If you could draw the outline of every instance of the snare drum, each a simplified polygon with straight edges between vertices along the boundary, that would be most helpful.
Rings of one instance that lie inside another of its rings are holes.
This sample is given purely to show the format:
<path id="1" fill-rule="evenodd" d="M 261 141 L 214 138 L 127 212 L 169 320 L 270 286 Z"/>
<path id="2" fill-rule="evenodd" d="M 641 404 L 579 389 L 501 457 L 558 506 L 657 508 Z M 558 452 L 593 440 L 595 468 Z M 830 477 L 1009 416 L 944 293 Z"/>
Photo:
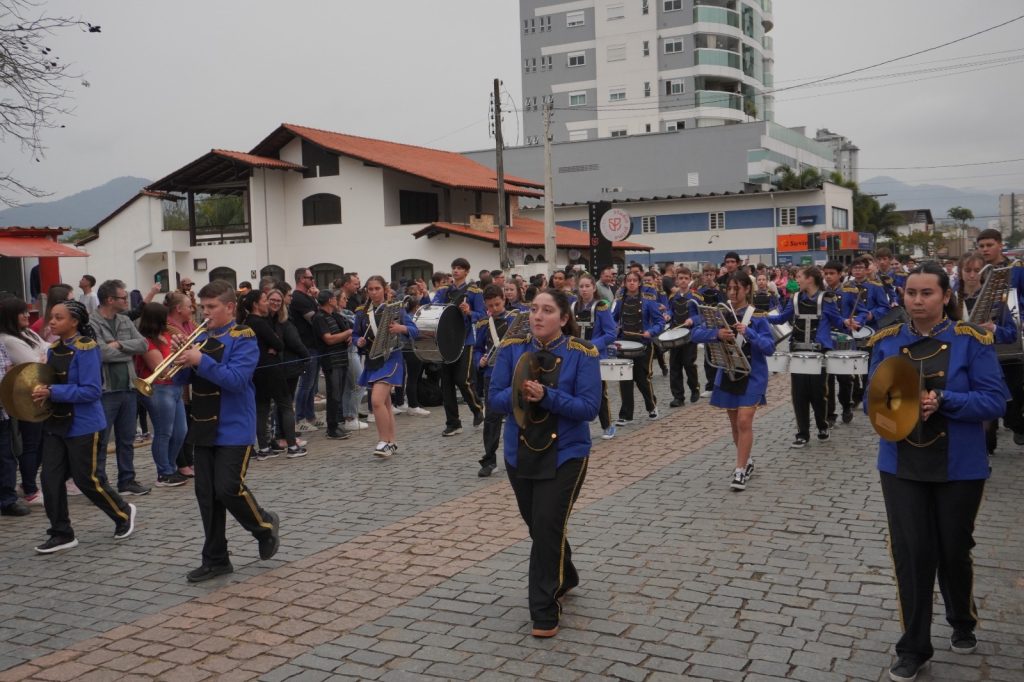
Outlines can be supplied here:
<path id="1" fill-rule="evenodd" d="M 864 326 L 856 330 L 850 332 L 850 336 L 854 339 L 857 347 L 864 347 L 869 339 L 874 335 L 875 331 L 872 327 Z"/>
<path id="2" fill-rule="evenodd" d="M 766 358 L 767 367 L 770 372 L 777 373 L 784 373 L 789 371 L 790 353 L 783 351 L 776 351 L 774 354 Z"/>
<path id="3" fill-rule="evenodd" d="M 828 351 L 825 356 L 826 360 L 826 369 L 829 374 L 840 375 L 867 375 L 870 355 L 867 351 L 837 351 Z"/>
<path id="4" fill-rule="evenodd" d="M 775 341 L 775 345 L 778 345 L 793 335 L 793 325 L 788 322 L 782 322 L 778 324 L 769 324 L 768 327 L 772 333 L 772 337 Z M 769 312 L 773 315 L 779 315 L 779 310 L 773 310 Z"/>
<path id="5" fill-rule="evenodd" d="M 790 353 L 789 368 L 790 373 L 797 374 L 815 375 L 820 374 L 824 366 L 824 354 L 814 351 L 793 351 Z"/>
<path id="6" fill-rule="evenodd" d="M 655 338 L 654 343 L 662 350 L 669 350 L 689 343 L 691 333 L 690 329 L 683 327 L 678 327 L 664 331 Z"/>
<path id="7" fill-rule="evenodd" d="M 617 357 L 631 359 L 644 357 L 646 351 L 646 345 L 640 342 L 627 340 L 619 340 L 614 342 Z"/>
<path id="8" fill-rule="evenodd" d="M 633 361 L 624 359 L 604 359 L 600 361 L 600 372 L 602 381 L 629 381 L 633 379 Z"/>

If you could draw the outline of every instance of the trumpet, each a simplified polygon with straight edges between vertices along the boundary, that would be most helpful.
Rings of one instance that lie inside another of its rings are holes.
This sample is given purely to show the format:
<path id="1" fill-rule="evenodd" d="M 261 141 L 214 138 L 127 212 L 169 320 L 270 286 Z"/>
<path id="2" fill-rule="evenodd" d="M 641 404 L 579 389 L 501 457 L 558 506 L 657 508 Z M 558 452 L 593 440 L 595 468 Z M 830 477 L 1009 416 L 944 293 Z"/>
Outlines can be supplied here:
<path id="1" fill-rule="evenodd" d="M 138 378 L 134 379 L 134 388 L 145 397 L 151 397 L 153 393 L 153 383 L 159 379 L 166 380 L 171 378 L 180 371 L 181 367 L 173 364 L 185 350 L 193 347 L 198 337 L 207 330 L 208 320 L 204 319 L 189 336 L 182 341 L 180 346 L 158 364 L 147 378 L 143 379 Z M 201 350 L 206 344 L 205 339 L 197 348 Z"/>

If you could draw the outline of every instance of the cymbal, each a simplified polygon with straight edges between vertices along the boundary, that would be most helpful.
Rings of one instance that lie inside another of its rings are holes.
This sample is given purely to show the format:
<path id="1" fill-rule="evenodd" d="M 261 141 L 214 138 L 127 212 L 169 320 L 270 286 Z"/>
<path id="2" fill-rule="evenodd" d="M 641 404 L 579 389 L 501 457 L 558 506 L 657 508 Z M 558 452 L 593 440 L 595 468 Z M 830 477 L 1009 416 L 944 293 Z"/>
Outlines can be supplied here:
<path id="1" fill-rule="evenodd" d="M 539 374 L 539 363 L 533 352 L 526 351 L 519 359 L 514 370 L 511 382 L 512 393 L 511 398 L 513 416 L 520 429 L 526 429 L 528 422 L 528 414 L 530 410 L 530 403 L 527 402 L 522 394 L 523 383 L 527 380 L 535 379 Z"/>
<path id="2" fill-rule="evenodd" d="M 11 417 L 25 422 L 42 422 L 50 416 L 51 406 L 49 399 L 41 406 L 32 401 L 31 395 L 34 388 L 41 384 L 49 385 L 54 382 L 55 372 L 49 365 L 41 363 L 23 363 L 9 370 L 0 384 L 0 402 Z"/>
<path id="3" fill-rule="evenodd" d="M 910 435 L 920 419 L 920 375 L 913 363 L 901 356 L 891 356 L 880 363 L 872 374 L 867 391 L 867 408 L 869 420 L 875 430 L 883 439 L 895 442 L 901 441 Z"/>

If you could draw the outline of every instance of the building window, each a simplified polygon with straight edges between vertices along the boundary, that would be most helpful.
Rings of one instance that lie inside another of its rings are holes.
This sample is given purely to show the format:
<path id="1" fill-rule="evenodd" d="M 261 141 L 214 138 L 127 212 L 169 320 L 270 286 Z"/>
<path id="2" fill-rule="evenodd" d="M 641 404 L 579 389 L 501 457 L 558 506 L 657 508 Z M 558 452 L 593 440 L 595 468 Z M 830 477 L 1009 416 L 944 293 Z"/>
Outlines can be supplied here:
<path id="1" fill-rule="evenodd" d="M 569 92 L 569 102 L 570 106 L 583 106 L 587 104 L 586 91 L 579 91 L 577 92 Z"/>
<path id="2" fill-rule="evenodd" d="M 422 192 L 399 190 L 400 214 L 400 224 L 413 224 L 428 223 L 438 220 L 439 213 L 438 206 L 438 195 L 431 192 Z"/>
<path id="3" fill-rule="evenodd" d="M 652 128 L 650 123 L 646 123 L 648 124 L 645 124 L 645 132 L 648 133 L 652 132 Z"/>
<path id="4" fill-rule="evenodd" d="M 666 86 L 665 91 L 665 95 L 680 95 L 685 93 L 685 87 L 683 79 L 673 79 L 664 81 Z"/>
<path id="5" fill-rule="evenodd" d="M 649 82 L 644 82 L 644 97 L 650 97 L 651 95 L 651 83 Z"/>
<path id="6" fill-rule="evenodd" d="M 624 5 L 612 5 L 607 7 L 607 18 L 609 21 L 621 19 L 625 17 Z"/>
<path id="7" fill-rule="evenodd" d="M 309 178 L 335 176 L 339 175 L 339 165 L 338 156 L 315 144 L 303 140 L 301 145 L 302 165 L 306 167 L 303 173 L 303 178 Z"/>
<path id="8" fill-rule="evenodd" d="M 666 38 L 664 45 L 664 54 L 674 54 L 683 52 L 683 38 Z"/>
<path id="9" fill-rule="evenodd" d="M 585 59 L 585 52 L 574 52 L 572 53 L 568 53 L 567 60 L 567 66 L 571 68 L 584 66 L 586 62 Z"/>
<path id="10" fill-rule="evenodd" d="M 318 289 L 326 290 L 331 288 L 334 280 L 339 279 L 344 273 L 344 269 L 339 265 L 332 263 L 319 263 L 309 267 Z"/>
<path id="11" fill-rule="evenodd" d="M 541 17 L 541 31 L 551 31 L 551 16 L 549 15 L 547 16 Z"/>
<path id="12" fill-rule="evenodd" d="M 682 0 L 663 0 L 663 10 L 666 12 L 674 11 L 678 11 L 682 9 Z"/>
<path id="13" fill-rule="evenodd" d="M 585 232 L 589 232 L 589 219 L 581 219 L 580 222 L 580 230 Z"/>
<path id="14" fill-rule="evenodd" d="M 523 25 L 523 30 L 524 34 L 529 33 L 529 20 L 524 18 L 523 22 L 524 26 Z"/>
<path id="15" fill-rule="evenodd" d="M 721 230 L 725 229 L 725 212 L 711 212 L 709 215 L 709 230 Z"/>
<path id="16" fill-rule="evenodd" d="M 673 121 L 668 123 L 666 127 L 667 131 L 672 132 L 681 130 L 685 129 L 685 121 Z"/>
<path id="17" fill-rule="evenodd" d="M 569 132 L 569 141 L 580 141 L 588 139 L 588 130 L 574 130 Z"/>
<path id="18" fill-rule="evenodd" d="M 784 227 L 797 225 L 797 213 L 796 208 L 782 208 L 778 210 L 780 215 L 779 221 L 780 225 Z"/>
<path id="19" fill-rule="evenodd" d="M 303 221 L 303 226 L 331 224 L 341 224 L 341 202 L 339 196 L 325 193 L 319 193 L 307 197 L 302 201 Z"/>
<path id="20" fill-rule="evenodd" d="M 624 87 L 618 87 L 610 89 L 609 94 L 609 101 L 614 102 L 618 101 L 622 101 L 626 99 L 626 91 Z"/>
<path id="21" fill-rule="evenodd" d="M 649 234 L 657 232 L 657 223 L 656 216 L 643 216 L 641 219 L 642 234 Z"/>
<path id="22" fill-rule="evenodd" d="M 615 137 L 625 137 L 627 134 L 627 130 L 625 129 L 610 130 L 610 136 L 614 138 Z"/>
<path id="23" fill-rule="evenodd" d="M 547 56 L 541 56 L 541 70 L 551 70 L 553 67 L 553 57 L 549 55 Z"/>
<path id="24" fill-rule="evenodd" d="M 620 44 L 616 45 L 609 45 L 607 51 L 607 61 L 611 62 L 616 61 L 621 61 L 626 59 L 626 48 L 625 44 Z"/>
<path id="25" fill-rule="evenodd" d="M 835 207 L 832 208 L 832 215 L 833 229 L 840 230 L 845 230 L 849 228 L 848 217 L 848 213 L 847 209 Z"/>
<path id="26" fill-rule="evenodd" d="M 531 60 L 530 58 L 526 58 L 525 60 L 524 58 L 524 73 L 529 73 L 531 72 L 531 68 L 530 64 Z"/>
<path id="27" fill-rule="evenodd" d="M 585 25 L 585 12 L 580 10 L 581 11 L 574 11 L 566 13 L 566 24 L 567 28 L 577 27 Z"/>
<path id="28" fill-rule="evenodd" d="M 641 0 L 641 6 L 642 14 L 644 15 L 648 15 L 649 13 L 649 0 Z"/>
<path id="29" fill-rule="evenodd" d="M 643 40 L 642 53 L 644 57 L 648 57 L 650 54 L 649 40 Z"/>

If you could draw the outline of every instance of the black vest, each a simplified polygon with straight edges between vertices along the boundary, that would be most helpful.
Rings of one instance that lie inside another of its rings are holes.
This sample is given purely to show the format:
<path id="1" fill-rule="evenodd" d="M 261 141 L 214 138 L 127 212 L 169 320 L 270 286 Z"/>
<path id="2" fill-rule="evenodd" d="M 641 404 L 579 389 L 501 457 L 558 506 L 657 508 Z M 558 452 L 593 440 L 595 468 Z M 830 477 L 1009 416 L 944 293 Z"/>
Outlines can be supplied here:
<path id="1" fill-rule="evenodd" d="M 595 317 L 595 309 L 599 301 L 596 299 L 591 302 L 589 306 L 583 306 L 578 298 L 573 305 L 573 309 L 576 321 L 580 329 L 582 337 L 587 340 L 592 340 L 594 331 Z"/>
<path id="2" fill-rule="evenodd" d="M 53 369 L 55 374 L 52 384 L 66 384 L 68 379 L 68 373 L 76 352 L 73 343 L 69 345 L 61 341 L 51 348 L 50 356 L 47 363 Z M 46 432 L 58 436 L 65 436 L 70 429 L 74 418 L 74 403 L 51 402 L 51 415 L 46 420 L 44 426 Z"/>
<path id="3" fill-rule="evenodd" d="M 558 416 L 541 408 L 538 403 L 533 403 L 526 429 L 520 429 L 517 453 L 517 474 L 520 478 L 536 480 L 549 480 L 555 478 L 557 467 L 557 448 Z M 533 352 L 538 372 L 537 381 L 547 387 L 556 388 L 558 384 L 562 359 L 551 352 L 542 350 Z M 563 337 L 563 342 L 567 342 L 567 337 Z"/>
<path id="4" fill-rule="evenodd" d="M 808 298 L 804 295 L 798 292 L 795 299 L 793 325 L 794 331 L 791 337 L 792 343 L 817 343 L 817 336 L 821 317 L 818 311 L 818 297 L 825 295 L 821 291 L 812 298 Z M 822 307 L 827 304 L 822 297 Z"/>
<path id="5" fill-rule="evenodd" d="M 644 331 L 643 320 L 643 298 L 639 295 L 635 297 L 625 296 L 620 302 L 621 310 L 621 326 L 623 331 L 635 335 L 642 335 Z"/>
<path id="6" fill-rule="evenodd" d="M 689 305 L 689 300 L 683 295 L 673 297 L 670 301 L 672 319 L 671 324 L 674 326 L 682 324 L 688 320 L 690 315 Z"/>
<path id="7" fill-rule="evenodd" d="M 947 481 L 949 445 L 947 418 L 936 411 L 925 421 L 920 420 L 909 436 L 897 444 L 897 477 L 919 481 L 942 482 Z M 929 337 L 924 337 L 900 349 L 902 356 L 911 361 L 923 377 L 924 391 L 941 390 L 945 388 L 949 362 L 949 342 Z"/>
<path id="8" fill-rule="evenodd" d="M 189 426 L 186 441 L 194 445 L 209 447 L 214 445 L 218 431 L 221 400 L 221 387 L 193 372 L 191 382 L 192 389 L 191 410 L 189 417 Z M 223 360 L 226 345 L 209 335 L 200 352 L 219 363 Z"/>
<path id="9" fill-rule="evenodd" d="M 755 309 L 760 312 L 767 312 L 771 310 L 771 293 L 767 291 L 756 291 L 753 295 L 753 305 Z"/>

